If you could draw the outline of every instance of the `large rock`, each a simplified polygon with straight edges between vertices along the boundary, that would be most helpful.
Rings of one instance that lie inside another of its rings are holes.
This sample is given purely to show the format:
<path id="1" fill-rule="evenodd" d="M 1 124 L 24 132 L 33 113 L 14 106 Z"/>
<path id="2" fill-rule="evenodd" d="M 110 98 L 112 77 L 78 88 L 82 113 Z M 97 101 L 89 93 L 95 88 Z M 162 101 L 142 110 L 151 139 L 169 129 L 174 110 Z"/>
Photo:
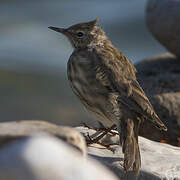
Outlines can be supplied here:
<path id="1" fill-rule="evenodd" d="M 116 176 L 105 167 L 99 163 L 92 160 L 85 159 L 85 158 L 63 141 L 51 136 L 44 135 L 40 135 L 31 137 L 23 138 L 17 141 L 15 141 L 3 147 L 0 151 L 0 179 L 3 180 L 77 180 L 97 180 L 101 179 L 106 180 L 119 180 Z"/>
<path id="2" fill-rule="evenodd" d="M 156 142 L 146 139 L 142 137 L 139 137 L 139 141 L 141 154 L 142 166 L 140 173 L 139 180 L 163 180 L 180 179 L 180 147 L 176 147 L 166 144 Z M 117 145 L 111 146 L 111 147 L 114 152 L 111 151 L 107 149 L 100 145 L 94 144 L 93 144 L 88 147 L 88 154 L 99 161 L 104 164 L 112 170 L 120 179 L 124 179 L 125 175 L 123 169 L 123 154 L 121 150 L 121 146 Z M 118 143 L 119 141 L 119 137 L 117 136 L 113 136 L 107 135 L 101 142 L 105 142 L 107 137 L 108 143 Z M 89 133 L 90 135 L 96 132 L 96 131 L 84 129 L 84 128 L 79 129 L 80 131 L 84 133 Z"/>
<path id="3" fill-rule="evenodd" d="M 180 57 L 180 7 L 180 1 L 178 0 L 148 0 L 146 12 L 146 19 L 147 25 L 149 29 L 157 40 L 163 45 L 171 52 L 176 55 Z"/>
<path id="4" fill-rule="evenodd" d="M 117 180 L 118 178 L 111 172 L 103 166 L 89 158 L 83 157 L 78 151 L 71 147 L 71 143 L 66 143 L 60 139 L 44 134 L 47 131 L 33 131 L 33 135 L 27 135 L 19 136 L 22 132 L 21 124 L 18 133 L 18 127 L 14 128 L 18 135 L 13 141 L 7 143 L 1 144 L 0 151 L 0 179 L 13 180 L 56 180 L 71 180 L 75 179 L 82 180 L 86 179 L 88 180 L 92 179 L 96 180 L 101 179 L 106 180 Z M 180 148 L 165 144 L 154 142 L 141 137 L 139 139 L 140 148 L 142 159 L 142 166 L 139 179 L 141 180 L 180 179 Z M 99 161 L 105 165 L 119 177 L 119 179 L 124 179 L 126 176 L 123 170 L 123 155 L 120 144 L 111 146 L 112 151 L 98 144 L 93 144 L 87 148 L 89 156 Z M 101 142 L 105 143 L 119 143 L 119 135 L 113 136 L 109 134 L 103 138 Z M 85 135 L 91 135 L 97 132 L 96 131 L 81 127 L 78 127 L 77 130 Z M 12 130 L 11 126 L 6 126 L 4 133 L 7 131 Z M 133 175 L 128 173 L 128 179 L 134 179 Z M 57 136 L 56 132 L 53 136 Z M 28 126 L 31 127 L 32 123 Z"/>
<path id="5" fill-rule="evenodd" d="M 12 141 L 38 133 L 43 132 L 48 133 L 57 137 L 66 142 L 80 151 L 85 155 L 86 153 L 86 144 L 83 137 L 76 129 L 69 127 L 64 126 L 60 126 L 50 123 L 44 121 L 40 121 L 30 120 L 28 121 L 20 121 L 16 122 L 16 121 L 0 123 L 0 147 L 1 147 Z"/>
<path id="6" fill-rule="evenodd" d="M 137 78 L 140 83 L 148 96 L 161 120 L 165 123 L 168 128 L 168 132 L 162 132 L 155 128 L 152 124 L 145 120 L 142 127 L 141 125 L 140 134 L 143 136 L 155 141 L 165 140 L 169 143 L 173 145 L 177 145 L 177 138 L 180 137 L 180 61 L 174 56 L 170 54 L 166 53 L 166 54 L 161 55 L 150 58 L 143 61 L 139 62 L 136 66 L 138 72 L 137 74 Z"/>

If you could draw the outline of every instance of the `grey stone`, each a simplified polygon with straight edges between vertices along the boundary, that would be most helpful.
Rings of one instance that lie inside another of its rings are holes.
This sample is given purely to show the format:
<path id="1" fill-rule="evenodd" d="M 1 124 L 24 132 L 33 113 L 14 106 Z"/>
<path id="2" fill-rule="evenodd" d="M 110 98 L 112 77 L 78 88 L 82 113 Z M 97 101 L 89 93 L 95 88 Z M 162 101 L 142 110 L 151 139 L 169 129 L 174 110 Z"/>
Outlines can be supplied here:
<path id="1" fill-rule="evenodd" d="M 146 139 L 142 137 L 139 137 L 139 141 L 142 161 L 142 167 L 140 173 L 139 180 L 158 180 L 162 179 L 167 180 L 176 179 L 180 179 L 180 147 L 176 147 L 166 144 L 156 142 Z M 110 147 L 114 150 L 114 153 L 106 148 L 98 144 L 93 144 L 88 147 L 88 154 L 99 161 L 104 164 L 112 170 L 120 179 L 124 179 L 126 177 L 123 170 L 123 154 L 121 150 L 121 146 L 119 145 L 114 145 Z M 107 137 L 109 143 L 118 143 L 119 139 L 118 135 L 114 136 L 110 138 L 110 135 L 104 137 L 103 143 Z M 80 131 L 84 133 L 89 133 L 90 135 L 96 132 L 97 131 L 85 129 L 81 127 L 81 129 L 79 128 Z"/>
<path id="2" fill-rule="evenodd" d="M 165 47 L 172 53 L 180 57 L 180 7 L 180 1 L 178 0 L 148 0 L 147 4 L 146 13 L 146 19 L 147 25 L 149 29 L 152 33 L 155 38 Z"/>
<path id="3" fill-rule="evenodd" d="M 177 138 L 180 137 L 180 63 L 179 59 L 171 54 L 167 53 L 161 55 L 150 58 L 142 61 L 136 64 L 137 72 L 137 78 L 144 90 L 148 96 L 156 111 L 162 121 L 166 124 L 168 128 L 168 132 L 161 132 L 156 128 L 148 121 L 144 121 L 141 127 L 140 131 L 140 135 L 152 140 L 160 141 L 161 140 L 166 140 L 169 144 L 176 145 L 178 144 Z"/>
<path id="4" fill-rule="evenodd" d="M 16 122 L 16 121 L 0 123 L 0 146 L 3 146 L 10 142 L 21 138 L 26 137 L 35 133 L 43 132 L 48 133 L 55 136 L 68 143 L 72 146 L 81 151 L 85 156 L 86 152 L 86 144 L 83 137 L 78 131 L 73 128 L 65 126 L 61 126 L 46 122 L 44 121 L 30 120 L 28 121 L 20 121 Z"/>
<path id="5" fill-rule="evenodd" d="M 0 151 L 0 179 L 3 180 L 77 180 L 97 180 L 101 179 L 106 180 L 118 180 L 118 178 L 110 171 L 99 163 L 89 159 L 85 158 L 63 141 L 51 136 L 47 135 L 38 135 L 30 137 L 24 138 L 17 141 L 12 142 L 8 145 L 4 146 Z"/>

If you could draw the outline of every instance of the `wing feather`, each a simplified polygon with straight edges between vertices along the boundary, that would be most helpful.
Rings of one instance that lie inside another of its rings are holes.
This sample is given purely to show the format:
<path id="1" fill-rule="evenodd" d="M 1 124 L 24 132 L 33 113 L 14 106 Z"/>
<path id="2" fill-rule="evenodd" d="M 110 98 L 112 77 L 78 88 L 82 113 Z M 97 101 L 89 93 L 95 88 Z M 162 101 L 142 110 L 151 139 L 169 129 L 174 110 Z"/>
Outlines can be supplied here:
<path id="1" fill-rule="evenodd" d="M 119 92 L 119 100 L 129 108 L 145 117 L 150 120 L 159 128 L 165 130 L 167 130 L 166 126 L 164 125 L 155 112 L 150 102 L 136 79 L 136 70 L 132 63 L 118 50 L 114 48 L 111 49 L 109 49 L 99 52 L 96 49 L 96 53 L 99 59 L 99 67 L 100 67 L 102 67 L 103 71 L 99 68 L 99 74 L 101 74 L 101 76 L 96 75 L 98 76 L 96 78 L 105 86 L 115 92 Z"/>

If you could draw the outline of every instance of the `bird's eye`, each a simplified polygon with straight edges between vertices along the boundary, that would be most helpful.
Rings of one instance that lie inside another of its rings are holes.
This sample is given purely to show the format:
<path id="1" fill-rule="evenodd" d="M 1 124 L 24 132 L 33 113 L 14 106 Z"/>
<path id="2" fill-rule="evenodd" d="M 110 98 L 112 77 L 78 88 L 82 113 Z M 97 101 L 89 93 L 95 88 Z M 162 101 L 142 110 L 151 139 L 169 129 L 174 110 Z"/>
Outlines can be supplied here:
<path id="1" fill-rule="evenodd" d="M 84 36 L 84 33 L 80 31 L 78 33 L 77 31 L 77 35 L 80 39 L 81 38 Z"/>

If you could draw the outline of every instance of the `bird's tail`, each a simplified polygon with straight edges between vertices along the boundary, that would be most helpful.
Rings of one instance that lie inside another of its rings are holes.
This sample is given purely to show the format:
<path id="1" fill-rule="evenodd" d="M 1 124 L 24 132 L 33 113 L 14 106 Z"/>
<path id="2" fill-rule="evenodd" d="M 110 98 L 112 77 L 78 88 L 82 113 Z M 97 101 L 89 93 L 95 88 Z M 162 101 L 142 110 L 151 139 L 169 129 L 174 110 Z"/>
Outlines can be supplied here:
<path id="1" fill-rule="evenodd" d="M 126 172 L 131 171 L 132 171 L 135 173 L 136 177 L 139 175 L 139 171 L 141 166 L 141 160 L 139 147 L 138 142 L 138 137 L 139 123 L 141 123 L 137 120 L 134 121 L 130 119 L 129 119 L 125 121 L 121 121 L 120 134 L 120 141 L 122 146 L 122 150 L 124 154 L 124 169 Z"/>

